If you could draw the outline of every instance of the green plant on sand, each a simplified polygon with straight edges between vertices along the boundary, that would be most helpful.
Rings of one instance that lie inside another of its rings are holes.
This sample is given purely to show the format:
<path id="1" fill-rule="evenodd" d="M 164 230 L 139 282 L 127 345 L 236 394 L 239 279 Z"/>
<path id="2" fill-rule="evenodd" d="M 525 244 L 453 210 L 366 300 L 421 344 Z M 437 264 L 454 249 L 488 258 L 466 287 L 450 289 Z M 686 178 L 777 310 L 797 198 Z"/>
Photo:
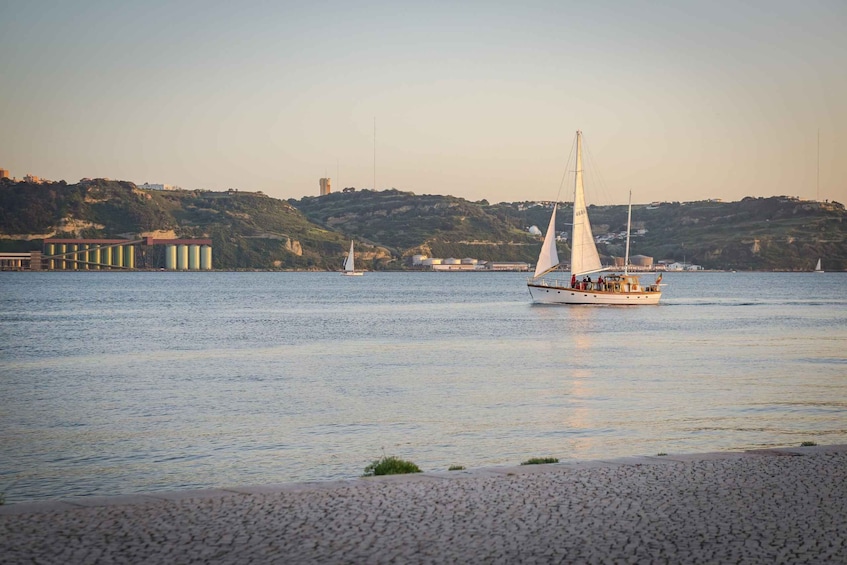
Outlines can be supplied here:
<path id="1" fill-rule="evenodd" d="M 369 465 L 365 469 L 363 476 L 367 477 L 371 476 L 400 474 L 417 473 L 422 471 L 415 463 L 397 458 L 393 456 L 384 456 L 382 459 L 374 461 Z"/>
<path id="2" fill-rule="evenodd" d="M 813 446 L 817 446 L 817 443 L 813 441 L 805 441 L 801 443 L 801 446 L 806 447 Z"/>
<path id="3" fill-rule="evenodd" d="M 449 471 L 464 470 L 465 468 L 464 466 L 460 465 L 451 465 L 448 469 Z"/>
<path id="4" fill-rule="evenodd" d="M 558 458 L 549 457 L 541 458 L 535 457 L 537 458 L 531 458 L 528 460 L 521 463 L 521 465 L 546 464 L 555 463 L 559 462 Z"/>

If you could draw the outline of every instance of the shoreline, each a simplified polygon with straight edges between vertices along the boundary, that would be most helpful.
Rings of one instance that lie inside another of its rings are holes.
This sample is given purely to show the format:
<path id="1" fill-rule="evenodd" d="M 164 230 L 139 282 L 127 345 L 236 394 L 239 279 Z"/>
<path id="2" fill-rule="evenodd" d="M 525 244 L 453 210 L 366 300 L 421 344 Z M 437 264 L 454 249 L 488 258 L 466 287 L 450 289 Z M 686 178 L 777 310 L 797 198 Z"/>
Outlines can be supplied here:
<path id="1" fill-rule="evenodd" d="M 1 562 L 78 563 L 122 562 L 143 563 L 239 563 L 262 562 L 295 563 L 514 563 L 613 562 L 712 563 L 841 562 L 847 553 L 847 444 L 839 445 L 761 449 L 748 451 L 630 457 L 550 464 L 484 468 L 326 481 L 70 499 L 0 506 L 0 558 Z"/>

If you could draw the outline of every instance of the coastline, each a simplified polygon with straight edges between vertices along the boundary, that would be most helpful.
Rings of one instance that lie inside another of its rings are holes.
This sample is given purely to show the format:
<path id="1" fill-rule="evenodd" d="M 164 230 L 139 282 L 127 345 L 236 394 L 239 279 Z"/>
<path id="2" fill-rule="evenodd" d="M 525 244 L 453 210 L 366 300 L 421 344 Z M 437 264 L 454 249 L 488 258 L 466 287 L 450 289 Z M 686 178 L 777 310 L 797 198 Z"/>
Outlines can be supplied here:
<path id="1" fill-rule="evenodd" d="M 236 563 L 254 561 L 355 563 L 360 562 L 560 562 L 564 561 L 755 562 L 839 561 L 847 551 L 847 444 L 825 446 L 776 448 L 746 451 L 630 457 L 539 465 L 496 467 L 331 481 L 249 486 L 104 497 L 86 497 L 0 506 L 0 561 L 53 563 L 136 562 L 197 562 Z"/>

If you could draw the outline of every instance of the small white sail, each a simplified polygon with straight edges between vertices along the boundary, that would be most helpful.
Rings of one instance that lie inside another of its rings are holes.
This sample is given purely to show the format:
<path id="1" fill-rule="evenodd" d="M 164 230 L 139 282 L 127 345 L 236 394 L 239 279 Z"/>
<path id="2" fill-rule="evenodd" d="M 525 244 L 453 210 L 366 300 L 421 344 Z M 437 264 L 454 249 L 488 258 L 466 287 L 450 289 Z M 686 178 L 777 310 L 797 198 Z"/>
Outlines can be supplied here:
<path id="1" fill-rule="evenodd" d="M 552 270 L 558 266 L 559 262 L 556 245 L 555 230 L 555 224 L 557 204 L 554 204 L 553 210 L 539 257 L 534 274 L 534 279 Z"/>
<path id="2" fill-rule="evenodd" d="M 821 273 L 825 271 L 822 270 L 821 259 L 819 258 L 816 265 L 815 270 L 815 272 Z"/>
<path id="3" fill-rule="evenodd" d="M 573 230 L 571 245 L 571 274 L 577 277 L 602 270 L 602 266 L 594 240 L 585 203 L 582 162 L 582 132 L 578 130 L 577 136 L 576 167 L 574 193 Z"/>
<path id="4" fill-rule="evenodd" d="M 351 239 L 350 249 L 347 257 L 344 263 L 344 271 L 350 272 L 355 271 L 354 260 L 354 243 Z"/>

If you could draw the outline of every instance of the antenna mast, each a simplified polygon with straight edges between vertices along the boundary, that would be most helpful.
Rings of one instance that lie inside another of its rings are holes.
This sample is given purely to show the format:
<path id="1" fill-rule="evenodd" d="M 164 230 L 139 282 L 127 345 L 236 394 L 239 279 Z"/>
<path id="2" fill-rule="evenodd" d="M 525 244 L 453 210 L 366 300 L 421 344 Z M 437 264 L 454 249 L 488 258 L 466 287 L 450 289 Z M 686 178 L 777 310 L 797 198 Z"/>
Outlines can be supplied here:
<path id="1" fill-rule="evenodd" d="M 374 191 L 378 190 L 377 189 L 376 180 L 376 119 L 374 116 L 374 147 L 373 149 L 374 153 L 374 157 L 373 159 L 374 163 L 373 167 L 374 187 Z"/>
<path id="2" fill-rule="evenodd" d="M 819 192 L 819 179 L 820 149 L 820 131 L 818 128 L 817 133 L 817 152 L 816 175 L 816 201 L 820 201 Z"/>

